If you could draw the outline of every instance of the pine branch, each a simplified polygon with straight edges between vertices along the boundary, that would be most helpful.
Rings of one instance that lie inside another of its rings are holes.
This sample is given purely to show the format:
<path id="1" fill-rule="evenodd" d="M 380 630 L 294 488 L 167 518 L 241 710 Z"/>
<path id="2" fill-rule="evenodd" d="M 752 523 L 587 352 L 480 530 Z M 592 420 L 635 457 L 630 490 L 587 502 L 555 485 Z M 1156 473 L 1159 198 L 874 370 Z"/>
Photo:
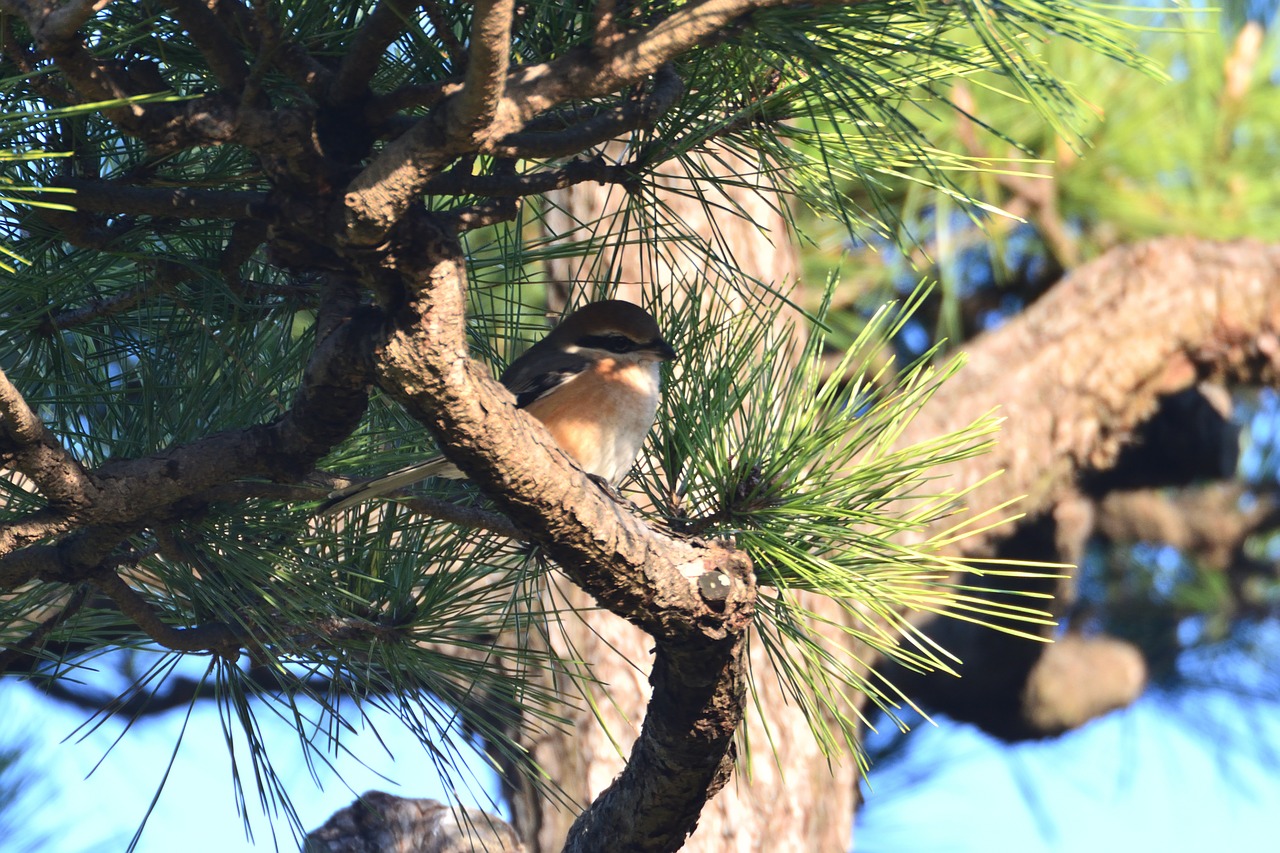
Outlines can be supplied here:
<path id="1" fill-rule="evenodd" d="M 73 512 L 59 507 L 39 511 L 0 527 L 0 577 L 8 589 L 31 578 L 32 567 L 45 574 L 50 556 L 41 550 L 27 557 L 9 552 L 33 541 L 86 523 L 116 529 L 145 526 L 175 503 L 193 498 L 218 485 L 245 478 L 264 477 L 296 480 L 306 476 L 319 458 L 352 432 L 363 414 L 367 401 L 363 362 L 353 341 L 367 333 L 358 321 L 342 326 L 317 346 L 291 408 L 274 423 L 223 432 L 143 458 L 108 463 L 66 488 L 67 500 L 80 494 L 84 499 Z M 29 443 L 39 455 L 40 467 L 29 474 L 36 483 L 66 475 L 64 455 Z M 36 433 L 29 414 L 21 413 L 24 405 L 10 399 L 10 408 L 18 414 L 23 440 L 29 442 Z"/>
<path id="2" fill-rule="evenodd" d="M 443 45 L 453 65 L 459 69 L 463 69 L 467 66 L 468 60 L 466 48 L 455 36 L 451 23 L 445 16 L 444 10 L 436 0 L 426 0 L 420 4 L 427 16 L 431 24 L 433 32 Z"/>
<path id="3" fill-rule="evenodd" d="M 25 637 L 0 651 L 0 674 L 7 674 L 15 663 L 28 655 L 33 651 L 43 646 L 48 637 L 79 611 L 88 598 L 89 590 L 88 585 L 80 585 L 74 589 L 53 615 L 41 621 L 39 625 Z"/>
<path id="4" fill-rule="evenodd" d="M 91 501 L 94 490 L 92 482 L 72 455 L 57 442 L 4 372 L 0 369 L 0 432 L 10 440 L 9 454 L 14 466 L 32 480 L 54 508 L 73 515 L 83 510 Z"/>
<path id="5" fill-rule="evenodd" d="M 167 0 L 166 5 L 173 10 L 175 17 L 206 61 L 222 88 L 229 91 L 238 92 L 243 88 L 248 78 L 249 72 L 241 47 L 224 24 L 220 15 L 209 5 L 199 0 Z"/>
<path id="6" fill-rule="evenodd" d="M 505 137 L 493 146 L 493 153 L 498 156 L 526 158 L 555 158 L 582 152 L 639 129 L 650 129 L 679 100 L 684 90 L 684 84 L 671 65 L 663 65 L 655 75 L 652 90 L 649 94 L 633 96 L 621 103 L 600 111 L 579 123 L 554 132 L 521 132 Z"/>
<path id="7" fill-rule="evenodd" d="M 158 644 L 173 651 L 198 652 L 215 652 L 234 659 L 247 638 L 244 632 L 229 625 L 220 623 L 187 628 L 176 628 L 164 622 L 154 607 L 113 570 L 103 568 L 90 574 L 87 579 L 94 586 L 114 602 L 121 612 Z"/>
<path id="8" fill-rule="evenodd" d="M 387 48 L 404 32 L 407 19 L 415 10 L 417 4 L 408 0 L 381 0 L 360 26 L 330 86 L 329 97 L 335 103 L 342 104 L 353 100 L 366 92 Z"/>
<path id="9" fill-rule="evenodd" d="M 205 190 L 186 187 L 143 187 L 121 182 L 66 178 L 57 185 L 75 190 L 74 197 L 58 196 L 60 202 L 73 204 L 77 209 L 104 213 L 237 221 L 252 219 L 261 220 L 270 218 L 271 213 L 267 193 L 251 191 Z"/>
<path id="10" fill-rule="evenodd" d="M 460 233 L 515 219 L 519 212 L 519 200 L 511 198 L 500 198 L 479 202 L 474 204 L 442 211 L 438 214 L 441 225 L 455 233 Z"/>
<path id="11" fill-rule="evenodd" d="M 450 142 L 465 148 L 480 148 L 502 105 L 510 58 L 514 0 L 477 0 L 474 7 L 472 28 L 463 89 L 451 100 L 447 115 L 447 134 Z"/>

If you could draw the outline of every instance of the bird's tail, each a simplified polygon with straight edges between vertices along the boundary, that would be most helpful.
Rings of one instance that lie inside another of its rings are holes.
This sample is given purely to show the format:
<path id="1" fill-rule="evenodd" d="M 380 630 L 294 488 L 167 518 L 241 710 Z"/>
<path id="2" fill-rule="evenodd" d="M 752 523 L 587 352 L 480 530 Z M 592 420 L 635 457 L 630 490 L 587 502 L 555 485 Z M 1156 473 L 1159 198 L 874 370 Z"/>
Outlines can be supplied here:
<path id="1" fill-rule="evenodd" d="M 432 477 L 462 478 L 461 471 L 443 457 L 439 456 L 392 472 L 386 475 L 331 492 L 326 503 L 319 508 L 320 515 L 336 513 L 361 502 L 387 494 Z"/>

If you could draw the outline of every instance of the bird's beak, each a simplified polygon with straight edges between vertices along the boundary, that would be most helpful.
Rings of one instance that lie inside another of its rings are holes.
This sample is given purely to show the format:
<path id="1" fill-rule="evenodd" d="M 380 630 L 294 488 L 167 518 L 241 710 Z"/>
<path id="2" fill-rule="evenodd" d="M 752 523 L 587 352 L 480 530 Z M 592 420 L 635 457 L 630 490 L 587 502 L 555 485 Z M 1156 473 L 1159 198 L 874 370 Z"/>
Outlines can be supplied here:
<path id="1" fill-rule="evenodd" d="M 677 358 L 677 354 L 673 347 L 663 339 L 659 338 L 651 347 L 652 352 L 657 356 L 660 361 L 675 361 Z"/>

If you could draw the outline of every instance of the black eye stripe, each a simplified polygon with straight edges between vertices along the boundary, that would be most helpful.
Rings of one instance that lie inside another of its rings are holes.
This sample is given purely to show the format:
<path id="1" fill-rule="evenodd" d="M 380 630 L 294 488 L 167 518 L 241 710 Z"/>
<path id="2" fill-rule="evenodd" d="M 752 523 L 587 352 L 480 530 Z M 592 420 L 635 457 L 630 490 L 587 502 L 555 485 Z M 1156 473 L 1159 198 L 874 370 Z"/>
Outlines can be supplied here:
<path id="1" fill-rule="evenodd" d="M 639 349 L 642 345 L 621 334 L 605 334 L 601 335 L 585 335 L 576 342 L 579 347 L 602 350 L 617 353 L 623 353 L 632 352 Z"/>

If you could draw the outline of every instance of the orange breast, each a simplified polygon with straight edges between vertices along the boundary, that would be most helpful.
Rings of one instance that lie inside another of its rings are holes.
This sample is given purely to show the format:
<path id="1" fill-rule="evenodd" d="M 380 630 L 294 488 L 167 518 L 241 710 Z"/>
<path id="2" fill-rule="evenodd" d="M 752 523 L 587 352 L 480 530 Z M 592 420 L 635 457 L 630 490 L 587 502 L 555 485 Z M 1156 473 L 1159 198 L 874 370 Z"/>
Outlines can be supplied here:
<path id="1" fill-rule="evenodd" d="M 602 359 L 582 374 L 526 407 L 526 411 L 545 423 L 560 446 L 587 472 L 613 482 L 619 481 L 630 469 L 653 422 L 658 400 L 657 365 Z"/>

